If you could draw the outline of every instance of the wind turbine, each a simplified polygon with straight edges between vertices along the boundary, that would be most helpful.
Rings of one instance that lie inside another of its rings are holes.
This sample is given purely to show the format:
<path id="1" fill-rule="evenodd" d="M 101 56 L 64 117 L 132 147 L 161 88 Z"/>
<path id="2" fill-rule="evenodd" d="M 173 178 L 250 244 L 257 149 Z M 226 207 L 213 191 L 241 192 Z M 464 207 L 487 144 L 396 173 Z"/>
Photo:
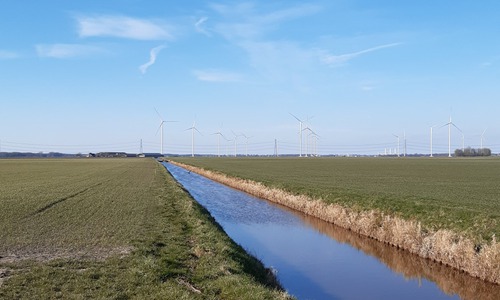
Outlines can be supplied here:
<path id="1" fill-rule="evenodd" d="M 292 116 L 298 121 L 299 121 L 299 130 L 300 146 L 300 150 L 299 157 L 302 157 L 302 134 L 303 128 L 302 130 L 303 125 L 303 121 L 299 119 L 299 118 L 294 115 L 290 113 L 288 113 Z"/>
<path id="2" fill-rule="evenodd" d="M 233 133 L 234 137 L 234 156 L 237 157 L 237 140 L 238 136 L 239 136 L 241 135 L 237 135 L 234 131 L 230 131 Z"/>
<path id="3" fill-rule="evenodd" d="M 222 133 L 220 131 L 220 130 L 217 132 L 212 134 L 214 135 L 218 135 L 218 157 L 220 157 L 220 139 L 221 135 L 224 139 L 226 139 Z"/>
<path id="4" fill-rule="evenodd" d="M 312 146 L 311 155 L 317 157 L 318 157 L 317 150 L 317 140 L 319 136 L 313 131 L 311 129 L 309 135 L 312 139 Z"/>
<path id="5" fill-rule="evenodd" d="M 309 133 L 307 137 L 306 138 L 306 150 L 305 157 L 307 157 L 309 152 L 312 152 L 313 149 L 309 149 L 309 138 L 312 134 L 316 135 L 316 134 L 307 124 L 303 131 L 309 131 Z M 310 153 L 311 155 L 312 157 L 312 153 Z"/>
<path id="6" fill-rule="evenodd" d="M 393 134 L 393 136 L 397 138 L 397 156 L 400 157 L 400 137 L 397 135 Z"/>
<path id="7" fill-rule="evenodd" d="M 253 137 L 249 137 L 244 134 L 240 134 L 246 139 L 246 156 L 248 156 L 248 139 L 249 139 Z"/>
<path id="8" fill-rule="evenodd" d="M 196 128 L 195 121 L 194 122 L 192 127 L 186 129 L 186 130 L 184 131 L 191 130 L 192 138 L 192 157 L 194 157 L 194 132 L 196 131 L 200 134 L 202 135 L 200 131 Z"/>
<path id="9" fill-rule="evenodd" d="M 164 123 L 176 122 L 178 121 L 165 121 L 160 114 L 156 108 L 154 107 L 155 110 L 157 114 L 161 121 L 156 133 L 157 135 L 159 130 L 160 132 L 161 130 L 160 137 L 160 153 L 163 157 L 164 152 L 163 151 L 164 142 L 163 144 L 163 127 Z"/>
<path id="10" fill-rule="evenodd" d="M 447 157 L 451 157 L 451 126 L 454 126 L 458 131 L 462 133 L 462 137 L 463 136 L 463 132 L 452 122 L 451 114 L 450 117 L 450 118 L 448 123 L 444 124 L 441 128 L 447 126 L 448 126 L 448 144 L 449 156 Z M 464 136 L 462 140 L 464 141 Z"/>
<path id="11" fill-rule="evenodd" d="M 480 148 L 482 152 L 483 146 L 483 141 L 484 135 L 487 129 L 487 127 L 482 133 L 480 137 L 481 139 Z"/>

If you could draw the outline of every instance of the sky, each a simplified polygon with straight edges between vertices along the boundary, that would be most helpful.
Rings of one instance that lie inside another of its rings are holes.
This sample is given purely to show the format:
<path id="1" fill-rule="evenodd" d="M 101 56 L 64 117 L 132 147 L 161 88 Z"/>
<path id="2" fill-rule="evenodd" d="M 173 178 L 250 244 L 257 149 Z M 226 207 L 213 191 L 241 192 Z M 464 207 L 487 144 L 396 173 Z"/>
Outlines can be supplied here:
<path id="1" fill-rule="evenodd" d="M 433 153 L 446 153 L 448 149 L 448 122 L 452 117 L 451 148 L 480 147 L 482 134 L 483 146 L 500 153 L 500 25 L 498 1 L 385 1 L 356 0 L 278 1 L 220 1 L 114 0 L 102 1 L 25 0 L 0 2 L 0 151 L 81 153 L 105 151 L 139 152 L 141 139 L 144 152 L 161 152 L 161 120 L 168 121 L 163 125 L 164 153 L 191 154 L 193 132 L 188 129 L 194 126 L 194 154 L 274 154 L 276 141 L 279 154 L 300 154 L 299 118 L 302 122 L 302 153 L 333 154 L 365 154 L 396 153 L 399 142 L 403 154 L 405 136 L 407 153 L 430 153 L 430 129 L 433 125 Z"/>

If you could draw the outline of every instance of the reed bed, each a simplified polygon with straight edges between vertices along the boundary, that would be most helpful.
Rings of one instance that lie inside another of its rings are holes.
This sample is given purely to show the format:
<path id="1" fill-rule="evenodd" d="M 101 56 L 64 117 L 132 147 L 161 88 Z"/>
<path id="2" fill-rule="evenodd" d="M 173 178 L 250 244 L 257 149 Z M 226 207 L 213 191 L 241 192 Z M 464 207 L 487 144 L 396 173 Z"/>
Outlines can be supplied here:
<path id="1" fill-rule="evenodd" d="M 471 238 L 449 229 L 437 229 L 423 228 L 420 222 L 385 213 L 377 209 L 361 210 L 332 203 L 327 203 L 319 199 L 315 199 L 309 196 L 287 192 L 282 189 L 269 187 L 259 182 L 234 177 L 218 172 L 173 161 L 173 163 L 194 172 L 229 186 L 246 192 L 250 194 L 285 206 L 377 240 L 408 251 L 421 257 L 430 259 L 468 273 L 470 275 L 500 285 L 500 245 L 494 235 L 490 241 L 479 244 Z"/>

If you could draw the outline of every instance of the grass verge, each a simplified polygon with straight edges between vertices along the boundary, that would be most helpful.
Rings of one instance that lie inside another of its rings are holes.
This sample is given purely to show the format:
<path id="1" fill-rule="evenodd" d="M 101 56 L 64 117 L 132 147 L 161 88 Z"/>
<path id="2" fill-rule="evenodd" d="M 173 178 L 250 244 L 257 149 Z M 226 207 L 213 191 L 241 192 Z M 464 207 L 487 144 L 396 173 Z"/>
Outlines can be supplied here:
<path id="1" fill-rule="evenodd" d="M 229 239 L 206 211 L 195 202 L 171 177 L 162 166 L 150 159 L 129 159 L 99 160 L 32 160 L 0 161 L 0 179 L 9 180 L 9 185 L 1 185 L 0 205 L 7 208 L 8 212 L 3 211 L 0 226 L 0 299 L 54 298 L 132 299 L 286 299 L 287 295 L 279 289 L 273 278 L 262 264 Z"/>

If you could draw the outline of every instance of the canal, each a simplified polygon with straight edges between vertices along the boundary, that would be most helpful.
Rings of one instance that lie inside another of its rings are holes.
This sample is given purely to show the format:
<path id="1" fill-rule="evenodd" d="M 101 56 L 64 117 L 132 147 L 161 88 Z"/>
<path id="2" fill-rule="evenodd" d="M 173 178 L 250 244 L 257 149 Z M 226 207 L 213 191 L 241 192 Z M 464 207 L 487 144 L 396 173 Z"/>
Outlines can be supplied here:
<path id="1" fill-rule="evenodd" d="M 205 207 L 233 240 L 259 259 L 268 267 L 274 269 L 279 280 L 288 293 L 300 299 L 500 299 L 500 288 L 496 285 L 487 283 L 450 268 L 405 252 L 338 227 L 334 225 L 258 198 L 228 187 L 169 163 L 163 163 L 172 176 L 189 192 L 198 203 Z"/>

